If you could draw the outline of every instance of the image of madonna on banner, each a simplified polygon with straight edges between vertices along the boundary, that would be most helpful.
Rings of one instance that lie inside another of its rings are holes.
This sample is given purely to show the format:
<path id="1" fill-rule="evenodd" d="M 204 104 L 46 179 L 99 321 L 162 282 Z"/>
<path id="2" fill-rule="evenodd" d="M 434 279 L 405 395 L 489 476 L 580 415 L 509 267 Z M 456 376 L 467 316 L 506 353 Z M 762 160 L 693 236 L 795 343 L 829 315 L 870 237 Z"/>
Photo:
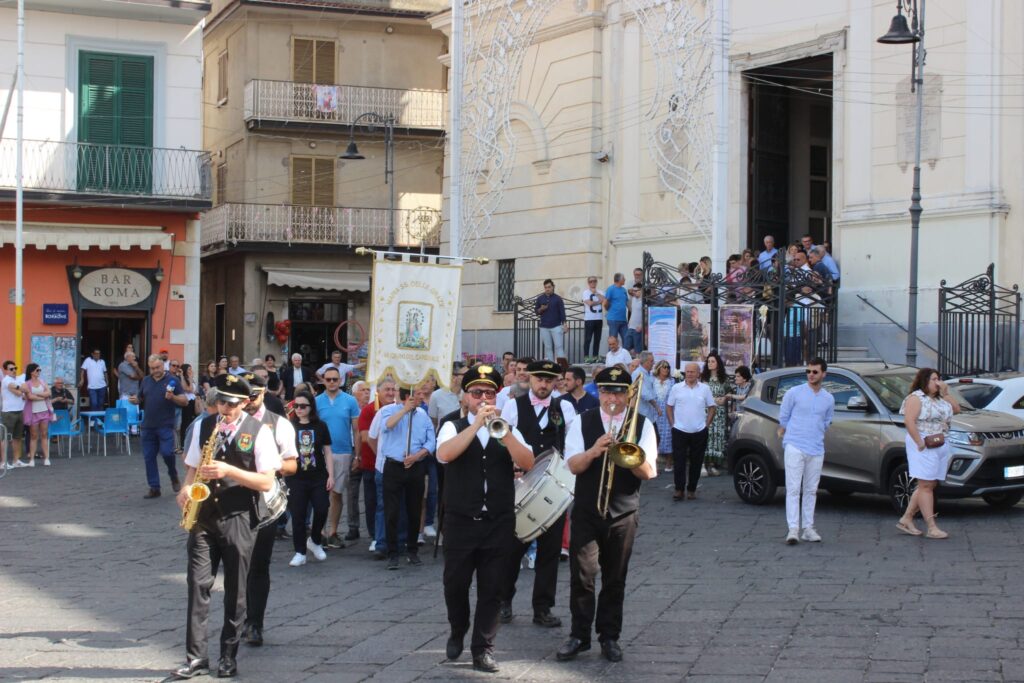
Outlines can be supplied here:
<path id="1" fill-rule="evenodd" d="M 375 382 L 388 374 L 402 386 L 415 386 L 432 374 L 439 385 L 448 387 L 455 350 L 455 343 L 462 265 L 442 265 L 435 262 L 418 262 L 386 260 L 380 253 L 374 257 L 370 332 L 366 376 L 368 381 Z"/>

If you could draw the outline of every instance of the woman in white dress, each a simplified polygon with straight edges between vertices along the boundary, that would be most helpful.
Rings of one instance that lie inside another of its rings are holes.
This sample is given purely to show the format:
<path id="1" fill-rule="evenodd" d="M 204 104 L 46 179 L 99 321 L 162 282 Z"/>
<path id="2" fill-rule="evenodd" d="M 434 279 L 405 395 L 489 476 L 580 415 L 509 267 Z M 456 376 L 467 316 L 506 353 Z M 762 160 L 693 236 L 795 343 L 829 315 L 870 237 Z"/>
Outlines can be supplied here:
<path id="1" fill-rule="evenodd" d="M 945 479 L 951 455 L 950 447 L 945 441 L 945 436 L 949 430 L 952 416 L 960 411 L 959 405 L 950 395 L 948 386 L 941 381 L 936 370 L 922 367 L 917 373 L 911 387 L 911 393 L 905 398 L 900 411 L 904 416 L 907 433 L 905 439 L 908 464 L 910 476 L 918 480 L 917 487 L 912 496 L 906 511 L 896 525 L 901 532 L 915 536 L 924 535 L 931 539 L 944 539 L 949 535 L 935 524 L 934 491 L 938 483 Z M 915 526 L 913 519 L 919 510 L 927 526 L 927 532 L 923 532 Z"/>

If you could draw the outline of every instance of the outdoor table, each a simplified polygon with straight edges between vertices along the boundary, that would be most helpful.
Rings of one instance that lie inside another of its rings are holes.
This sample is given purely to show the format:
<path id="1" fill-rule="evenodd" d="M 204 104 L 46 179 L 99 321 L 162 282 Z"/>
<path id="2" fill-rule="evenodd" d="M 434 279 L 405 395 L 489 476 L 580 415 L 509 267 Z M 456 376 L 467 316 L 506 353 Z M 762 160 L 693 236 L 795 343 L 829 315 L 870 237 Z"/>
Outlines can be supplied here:
<path id="1" fill-rule="evenodd" d="M 87 453 L 91 451 L 91 440 L 92 428 L 94 419 L 105 417 L 105 410 L 98 411 L 80 411 L 80 417 L 85 418 L 87 433 L 87 444 L 86 451 Z"/>

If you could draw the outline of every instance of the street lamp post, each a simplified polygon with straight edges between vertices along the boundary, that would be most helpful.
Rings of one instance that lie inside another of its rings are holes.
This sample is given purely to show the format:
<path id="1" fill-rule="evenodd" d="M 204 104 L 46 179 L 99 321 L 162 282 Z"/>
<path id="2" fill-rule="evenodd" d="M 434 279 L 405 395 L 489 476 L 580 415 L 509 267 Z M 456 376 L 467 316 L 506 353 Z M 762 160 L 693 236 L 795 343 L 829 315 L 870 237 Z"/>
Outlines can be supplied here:
<path id="1" fill-rule="evenodd" d="M 388 251 L 394 251 L 396 235 L 395 224 L 395 208 L 394 157 L 394 131 L 395 117 L 391 115 L 384 115 L 374 112 L 366 112 L 356 117 L 350 125 L 350 140 L 346 150 L 339 158 L 346 160 L 361 160 L 366 158 L 359 153 L 355 140 L 355 126 L 365 120 L 371 122 L 368 127 L 371 133 L 375 125 L 381 125 L 384 130 L 385 156 L 385 183 L 390 186 L 388 228 Z"/>
<path id="2" fill-rule="evenodd" d="M 893 17 L 889 31 L 877 40 L 883 44 L 909 44 L 913 45 L 911 89 L 916 92 L 915 137 L 915 161 L 913 171 L 913 184 L 909 211 L 911 219 L 911 240 L 909 298 L 907 332 L 906 365 L 913 367 L 917 366 L 917 347 L 918 259 L 920 219 L 922 213 L 920 180 L 923 113 L 923 81 L 926 52 L 924 45 L 925 25 L 925 0 L 920 0 L 920 11 L 918 11 L 918 0 L 897 0 L 897 15 Z M 910 26 L 904 14 L 905 10 L 910 17 Z"/>

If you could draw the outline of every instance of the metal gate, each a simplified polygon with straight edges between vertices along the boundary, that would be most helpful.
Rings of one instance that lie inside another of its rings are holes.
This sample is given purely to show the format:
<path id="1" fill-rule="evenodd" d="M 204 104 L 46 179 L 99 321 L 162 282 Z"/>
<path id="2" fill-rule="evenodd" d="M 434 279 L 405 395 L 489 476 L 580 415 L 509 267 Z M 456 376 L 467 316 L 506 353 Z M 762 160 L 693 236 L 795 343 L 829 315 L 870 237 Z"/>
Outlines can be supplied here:
<path id="1" fill-rule="evenodd" d="M 1017 285 L 1008 288 L 997 285 L 994 279 L 994 264 L 990 264 L 985 273 L 953 286 L 947 286 L 946 281 L 941 280 L 939 295 L 939 374 L 945 377 L 992 372 L 1019 370 L 1021 296 Z"/>
<path id="2" fill-rule="evenodd" d="M 517 358 L 530 357 L 538 359 L 544 358 L 540 337 L 540 317 L 536 310 L 538 295 L 527 299 L 515 297 L 513 301 L 513 317 L 514 323 L 513 352 Z M 585 331 L 583 302 L 563 298 L 568 329 L 564 334 L 564 350 L 570 363 L 583 361 L 583 346 Z"/>

